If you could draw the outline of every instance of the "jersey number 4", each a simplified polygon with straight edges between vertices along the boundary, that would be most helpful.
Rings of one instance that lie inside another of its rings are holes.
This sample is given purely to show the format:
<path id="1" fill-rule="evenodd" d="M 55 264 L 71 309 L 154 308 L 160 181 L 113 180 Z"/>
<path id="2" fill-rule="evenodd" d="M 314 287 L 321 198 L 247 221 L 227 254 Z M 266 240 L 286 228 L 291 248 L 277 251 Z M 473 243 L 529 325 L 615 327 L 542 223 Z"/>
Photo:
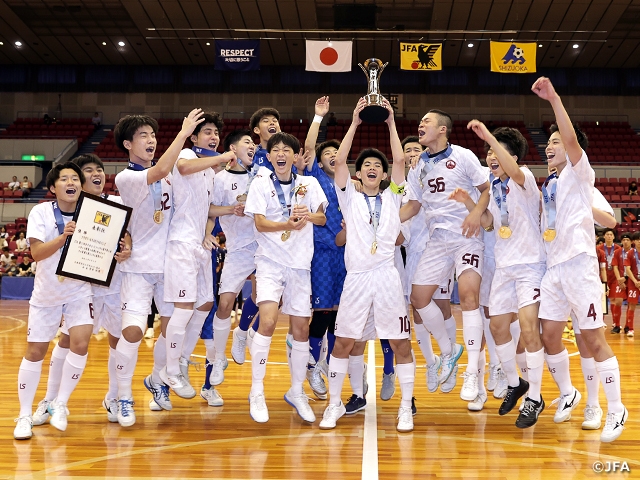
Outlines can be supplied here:
<path id="1" fill-rule="evenodd" d="M 591 303 L 588 310 L 587 317 L 592 317 L 594 322 L 595 320 L 596 322 L 597 316 L 594 305 L 595 304 Z"/>
<path id="2" fill-rule="evenodd" d="M 443 177 L 439 177 L 437 178 L 428 180 L 427 184 L 430 188 L 430 193 L 443 192 L 445 191 L 445 184 L 444 179 Z"/>

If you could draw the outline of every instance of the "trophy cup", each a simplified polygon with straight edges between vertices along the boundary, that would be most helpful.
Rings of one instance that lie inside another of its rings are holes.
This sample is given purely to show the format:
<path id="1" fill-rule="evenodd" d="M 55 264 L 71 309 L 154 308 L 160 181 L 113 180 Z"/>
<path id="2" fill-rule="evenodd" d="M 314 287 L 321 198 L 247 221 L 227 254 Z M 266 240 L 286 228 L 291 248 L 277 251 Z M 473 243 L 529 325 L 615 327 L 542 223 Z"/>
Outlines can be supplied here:
<path id="1" fill-rule="evenodd" d="M 358 64 L 368 78 L 368 94 L 363 97 L 367 100 L 367 105 L 360 113 L 360 117 L 363 121 L 371 123 L 379 123 L 384 121 L 388 118 L 389 112 L 382 104 L 383 97 L 380 93 L 379 80 L 382 72 L 388 64 L 388 62 L 383 64 L 381 60 L 376 58 L 369 58 L 363 64 Z"/>

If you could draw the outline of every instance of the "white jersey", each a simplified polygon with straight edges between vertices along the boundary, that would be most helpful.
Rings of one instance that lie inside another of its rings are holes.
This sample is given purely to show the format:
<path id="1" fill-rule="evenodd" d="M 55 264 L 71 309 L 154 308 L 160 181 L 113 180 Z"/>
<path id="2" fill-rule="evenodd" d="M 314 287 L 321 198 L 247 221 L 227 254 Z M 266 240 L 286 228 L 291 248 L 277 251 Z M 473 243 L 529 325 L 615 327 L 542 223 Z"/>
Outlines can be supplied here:
<path id="1" fill-rule="evenodd" d="M 249 174 L 245 171 L 224 170 L 216 175 L 213 190 L 213 199 L 212 203 L 217 206 L 229 206 L 241 203 L 237 200 L 237 196 L 245 194 L 249 178 Z M 226 236 L 226 246 L 228 252 L 235 252 L 241 250 L 252 243 L 256 240 L 255 235 L 253 218 L 249 216 L 240 217 L 232 214 L 219 217 L 220 225 Z"/>
<path id="2" fill-rule="evenodd" d="M 201 245 L 204 238 L 209 209 L 213 196 L 213 183 L 215 174 L 214 170 L 210 168 L 188 175 L 181 175 L 176 162 L 173 169 L 172 181 L 173 185 L 173 213 L 169 230 L 168 240 L 181 242 L 194 245 Z M 190 149 L 183 149 L 178 156 L 179 159 L 193 160 L 198 158 L 195 152 Z"/>
<path id="3" fill-rule="evenodd" d="M 512 232 L 510 238 L 504 239 L 499 236 L 498 232 L 502 225 L 501 220 L 501 211 L 496 200 L 496 192 L 491 184 L 491 196 L 488 208 L 493 217 L 496 267 L 501 268 L 515 265 L 543 263 L 546 256 L 540 229 L 540 196 L 535 177 L 527 167 L 519 167 L 525 176 L 524 187 L 520 185 L 512 179 L 508 181 L 506 191 L 506 202 L 508 213 L 508 225 Z M 499 184 L 495 187 L 498 192 L 498 202 L 503 192 Z M 489 248 L 485 248 L 486 255 Z"/>
<path id="4" fill-rule="evenodd" d="M 131 256 L 121 267 L 121 271 L 140 274 L 151 273 L 163 273 L 165 252 L 172 210 L 172 178 L 171 174 L 160 181 L 161 187 L 161 205 L 164 216 L 162 223 L 158 224 L 154 222 L 155 205 L 151 190 L 153 186 L 147 184 L 147 170 L 141 170 L 126 169 L 117 174 L 115 181 L 124 205 L 129 206 L 133 209 L 128 229 L 132 239 L 132 251 Z"/>
<path id="5" fill-rule="evenodd" d="M 95 297 L 102 297 L 107 295 L 116 294 L 120 292 L 121 282 L 121 272 L 120 263 L 116 263 L 116 265 L 112 277 L 111 282 L 109 287 L 97 285 L 92 285 L 93 295 Z M 106 199 L 115 203 L 123 204 L 122 197 L 115 195 L 108 195 Z"/>
<path id="6" fill-rule="evenodd" d="M 268 232 L 258 232 L 254 225 L 254 230 L 258 246 L 255 257 L 264 257 L 293 269 L 299 269 L 310 270 L 314 250 L 313 239 L 313 224 L 309 222 L 302 230 L 292 230 L 288 240 L 282 241 L 284 231 Z M 277 192 L 271 177 L 271 171 L 265 167 L 261 167 L 251 185 L 245 207 L 245 214 L 253 217 L 257 214 L 262 215 L 268 220 L 276 222 L 286 222 L 287 218 L 284 214 Z M 307 206 L 310 212 L 314 213 L 322 206 L 325 210 L 328 203 L 326 197 L 315 177 L 295 175 L 295 186 L 306 186 L 306 193 L 302 195 L 296 195 L 292 198 L 290 194 L 294 181 L 288 184 L 280 183 L 290 213 L 292 207 L 291 202 Z"/>
<path id="7" fill-rule="evenodd" d="M 575 166 L 569 161 L 568 156 L 566 165 L 557 179 L 556 200 L 556 211 L 557 215 L 555 224 L 556 238 L 550 242 L 544 242 L 546 247 L 548 268 L 567 261 L 583 253 L 591 257 L 597 256 L 594 246 L 594 222 L 592 209 L 594 192 L 595 173 L 589 163 L 587 154 L 583 151 L 580 160 Z M 543 204 L 542 231 L 548 229 L 548 220 Z"/>
<path id="8" fill-rule="evenodd" d="M 63 305 L 73 301 L 92 296 L 92 291 L 90 283 L 65 277 L 61 283 L 55 273 L 61 257 L 62 248 L 58 250 L 50 256 L 38 261 L 37 274 L 34 280 L 34 288 L 29 303 L 34 306 L 49 307 Z M 34 206 L 29 215 L 27 226 L 27 240 L 36 239 L 44 243 L 56 239 L 60 234 L 58 230 L 52 202 L 46 202 Z M 62 215 L 65 226 L 72 219 L 73 215 L 71 211 L 68 215 Z"/>
<path id="9" fill-rule="evenodd" d="M 401 224 L 401 231 L 404 237 L 404 241 L 403 244 L 407 250 L 407 254 L 418 253 L 424 251 L 429 237 L 429 231 L 426 219 L 426 215 L 423 207 L 421 205 L 419 212 L 414 216 Z M 410 188 L 407 183 L 405 186 L 405 191 L 403 198 L 402 205 L 404 205 L 410 198 L 409 192 Z"/>
<path id="10" fill-rule="evenodd" d="M 598 189 L 594 185 L 593 194 L 593 207 L 603 211 L 610 214 L 611 216 L 615 217 L 614 210 L 606 199 Z M 596 222 L 596 225 L 602 226 Z"/>
<path id="11" fill-rule="evenodd" d="M 477 157 L 469 150 L 456 145 L 451 145 L 452 154 L 436 163 L 431 171 L 425 175 L 422 173 L 425 163 L 422 157 L 415 168 L 410 170 L 408 175 L 409 199 L 420 201 L 425 211 L 430 236 L 438 228 L 448 230 L 460 235 L 462 231 L 462 223 L 469 213 L 464 205 L 448 198 L 456 188 L 461 188 L 467 191 L 473 200 L 477 203 L 479 196 L 479 192 L 475 187 L 484 184 L 487 180 L 487 176 Z"/>
<path id="12" fill-rule="evenodd" d="M 336 192 L 338 200 L 346 225 L 347 238 L 345 249 L 345 264 L 347 273 L 358 273 L 371 271 L 385 265 L 394 265 L 395 245 L 400 229 L 400 222 L 399 211 L 402 200 L 402 185 L 397 187 L 393 184 L 381 193 L 381 208 L 379 222 L 376 234 L 377 248 L 375 253 L 371 255 L 371 250 L 374 239 L 374 232 L 370 212 L 375 212 L 375 197 L 368 197 L 364 194 L 356 191 L 352 183 L 348 181 L 344 191 L 336 186 Z M 399 194 L 392 192 L 395 188 L 400 188 Z"/>

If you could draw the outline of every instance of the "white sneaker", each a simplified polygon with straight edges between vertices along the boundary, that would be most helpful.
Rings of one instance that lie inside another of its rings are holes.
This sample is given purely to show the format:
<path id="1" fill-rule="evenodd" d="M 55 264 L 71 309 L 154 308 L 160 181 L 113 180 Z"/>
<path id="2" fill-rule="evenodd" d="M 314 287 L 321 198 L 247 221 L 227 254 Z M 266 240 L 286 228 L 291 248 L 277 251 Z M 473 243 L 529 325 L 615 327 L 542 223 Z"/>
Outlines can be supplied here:
<path id="1" fill-rule="evenodd" d="M 368 367 L 367 363 L 364 364 L 363 377 L 363 395 L 365 398 L 368 392 L 368 382 L 367 377 Z M 328 369 L 328 364 L 327 367 Z"/>
<path id="2" fill-rule="evenodd" d="M 67 427 L 67 416 L 69 413 L 67 406 L 63 403 L 55 400 L 49 404 L 48 409 L 50 416 L 50 425 L 57 429 L 61 431 L 65 431 Z"/>
<path id="3" fill-rule="evenodd" d="M 118 423 L 117 410 L 117 400 L 113 399 L 106 400 L 106 396 L 102 403 L 103 406 L 107 412 L 107 417 L 109 422 L 114 423 Z"/>
<path id="4" fill-rule="evenodd" d="M 498 377 L 496 386 L 493 391 L 493 395 L 495 399 L 500 399 L 504 398 L 508 390 L 509 385 L 508 384 L 508 379 L 504 371 L 500 368 L 498 372 Z"/>
<path id="5" fill-rule="evenodd" d="M 289 404 L 295 408 L 299 416 L 305 421 L 311 423 L 315 422 L 316 418 L 314 413 L 309 404 L 309 398 L 303 391 L 301 394 L 293 396 L 290 389 L 284 396 L 285 401 Z"/>
<path id="6" fill-rule="evenodd" d="M 400 407 L 398 411 L 398 418 L 397 431 L 402 432 L 411 432 L 414 428 L 412 411 L 411 407 Z"/>
<path id="7" fill-rule="evenodd" d="M 346 409 L 343 403 L 341 401 L 339 405 L 329 404 L 325 410 L 323 414 L 323 418 L 320 423 L 319 426 L 320 429 L 332 429 L 336 427 L 337 420 L 341 417 L 346 413 Z"/>
<path id="8" fill-rule="evenodd" d="M 245 361 L 246 355 L 247 333 L 240 330 L 239 326 L 233 330 L 232 341 L 231 354 L 233 359 L 236 364 L 242 365 Z M 244 333 L 244 337 L 242 336 Z"/>
<path id="9" fill-rule="evenodd" d="M 450 392 L 456 387 L 457 383 L 458 366 L 456 365 L 453 370 L 450 376 L 449 377 L 440 387 L 441 392 L 445 393 L 449 393 Z"/>
<path id="10" fill-rule="evenodd" d="M 250 410 L 250 415 L 252 419 L 258 423 L 264 423 L 268 422 L 269 418 L 268 410 L 266 404 L 265 398 L 263 392 L 258 394 L 249 396 Z"/>
<path id="11" fill-rule="evenodd" d="M 489 391 L 494 391 L 498 382 L 498 374 L 500 370 L 500 364 L 489 364 L 489 375 L 486 389 Z"/>
<path id="12" fill-rule="evenodd" d="M 318 361 L 315 368 L 319 369 L 322 374 L 325 378 L 328 378 L 328 364 L 326 359 L 325 359 Z M 365 363 L 365 365 L 365 378 L 366 376 L 366 370 L 367 368 Z"/>
<path id="13" fill-rule="evenodd" d="M 143 381 L 144 385 L 147 389 L 153 396 L 153 400 L 161 409 L 166 410 L 172 410 L 172 404 L 170 398 L 170 394 L 168 385 L 162 384 L 158 384 L 154 383 L 152 379 L 152 375 L 148 375 Z"/>
<path id="14" fill-rule="evenodd" d="M 484 404 L 486 403 L 487 399 L 487 394 L 485 393 L 479 393 L 477 397 L 472 401 L 468 403 L 468 410 L 473 411 L 479 411 L 483 410 Z"/>
<path id="15" fill-rule="evenodd" d="M 212 370 L 209 378 L 211 385 L 216 386 L 221 384 L 224 380 L 224 371 L 228 366 L 228 361 L 225 357 L 224 360 L 219 359 L 215 359 L 212 364 Z"/>
<path id="16" fill-rule="evenodd" d="M 382 384 L 380 392 L 380 396 L 381 400 L 386 401 L 390 400 L 393 396 L 396 388 L 395 383 L 396 377 L 396 373 L 386 374 L 385 375 L 383 371 Z"/>
<path id="17" fill-rule="evenodd" d="M 322 400 L 327 400 L 327 390 L 326 385 L 319 369 L 316 364 L 312 369 L 307 369 L 306 377 L 313 392 L 316 397 Z"/>
<path id="18" fill-rule="evenodd" d="M 601 426 L 601 421 L 603 414 L 602 409 L 598 406 L 593 406 L 587 405 L 584 410 L 584 420 L 582 424 L 582 430 L 598 430 Z"/>
<path id="19" fill-rule="evenodd" d="M 581 395 L 579 391 L 573 386 L 573 392 L 567 395 L 562 396 L 556 399 L 552 403 L 552 405 L 558 403 L 558 407 L 554 416 L 554 423 L 561 423 L 567 421 L 571 418 L 571 413 L 578 405 L 581 399 Z"/>
<path id="20" fill-rule="evenodd" d="M 248 350 L 250 350 L 253 339 L 256 332 L 253 328 L 249 328 L 247 335 L 246 342 L 246 346 Z"/>
<path id="21" fill-rule="evenodd" d="M 600 438 L 601 442 L 611 442 L 617 439 L 621 434 L 624 429 L 624 426 L 628 418 L 628 412 L 625 407 L 623 412 L 616 414 L 609 412 L 607 413 L 606 422 Z"/>
<path id="22" fill-rule="evenodd" d="M 44 424 L 49 418 L 48 407 L 51 401 L 44 399 L 39 402 L 37 409 L 32 417 L 32 426 L 38 426 Z"/>
<path id="23" fill-rule="evenodd" d="M 186 382 L 190 384 L 189 366 L 191 362 L 187 359 L 181 356 L 179 360 L 179 367 L 180 371 L 184 378 Z"/>
<path id="24" fill-rule="evenodd" d="M 195 397 L 195 391 L 191 385 L 187 383 L 182 374 L 171 376 L 167 375 L 166 366 L 158 373 L 162 381 L 173 390 L 176 394 L 182 398 L 189 399 Z"/>
<path id="25" fill-rule="evenodd" d="M 162 411 L 163 409 L 161 406 L 152 399 L 150 399 L 148 404 L 150 411 Z"/>
<path id="26" fill-rule="evenodd" d="M 438 388 L 439 384 L 438 377 L 439 372 L 442 362 L 440 356 L 435 356 L 436 361 L 432 366 L 427 365 L 426 378 L 427 385 L 429 393 L 434 393 Z"/>
<path id="27" fill-rule="evenodd" d="M 464 379 L 460 394 L 461 399 L 467 401 L 474 401 L 478 395 L 478 375 L 475 373 L 465 371 L 462 375 Z"/>
<path id="28" fill-rule="evenodd" d="M 453 370 L 457 365 L 457 363 L 464 350 L 463 346 L 459 344 L 454 344 L 452 347 L 452 351 L 450 355 L 441 355 L 442 367 L 439 379 L 440 384 L 444 383 L 449 377 L 452 374 Z"/>
<path id="29" fill-rule="evenodd" d="M 146 331 L 144 337 L 146 339 L 153 339 L 155 334 L 154 331 L 153 327 L 149 327 Z"/>
<path id="30" fill-rule="evenodd" d="M 128 427 L 134 425 L 136 421 L 135 410 L 134 412 L 133 406 L 134 404 L 133 399 L 118 399 L 118 411 L 117 415 L 118 423 L 123 427 Z"/>
<path id="31" fill-rule="evenodd" d="M 22 416 L 14 420 L 17 424 L 14 430 L 14 439 L 19 440 L 24 440 L 32 438 L 32 416 Z"/>
<path id="32" fill-rule="evenodd" d="M 208 405 L 214 407 L 223 406 L 224 402 L 223 398 L 221 396 L 217 390 L 213 387 L 206 389 L 203 386 L 200 392 L 200 396 L 208 402 Z"/>

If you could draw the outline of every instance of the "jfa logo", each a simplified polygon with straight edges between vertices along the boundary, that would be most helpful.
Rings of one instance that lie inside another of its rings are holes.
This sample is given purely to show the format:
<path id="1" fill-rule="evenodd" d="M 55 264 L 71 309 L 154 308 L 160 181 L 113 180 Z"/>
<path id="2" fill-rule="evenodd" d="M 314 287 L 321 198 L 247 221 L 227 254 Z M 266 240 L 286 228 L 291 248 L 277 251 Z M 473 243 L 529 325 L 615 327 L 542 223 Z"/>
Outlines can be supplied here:
<path id="1" fill-rule="evenodd" d="M 516 46 L 516 44 L 512 44 L 502 60 L 505 65 L 510 63 L 517 64 L 523 64 L 527 61 L 524 56 L 524 52 L 522 48 Z"/>

